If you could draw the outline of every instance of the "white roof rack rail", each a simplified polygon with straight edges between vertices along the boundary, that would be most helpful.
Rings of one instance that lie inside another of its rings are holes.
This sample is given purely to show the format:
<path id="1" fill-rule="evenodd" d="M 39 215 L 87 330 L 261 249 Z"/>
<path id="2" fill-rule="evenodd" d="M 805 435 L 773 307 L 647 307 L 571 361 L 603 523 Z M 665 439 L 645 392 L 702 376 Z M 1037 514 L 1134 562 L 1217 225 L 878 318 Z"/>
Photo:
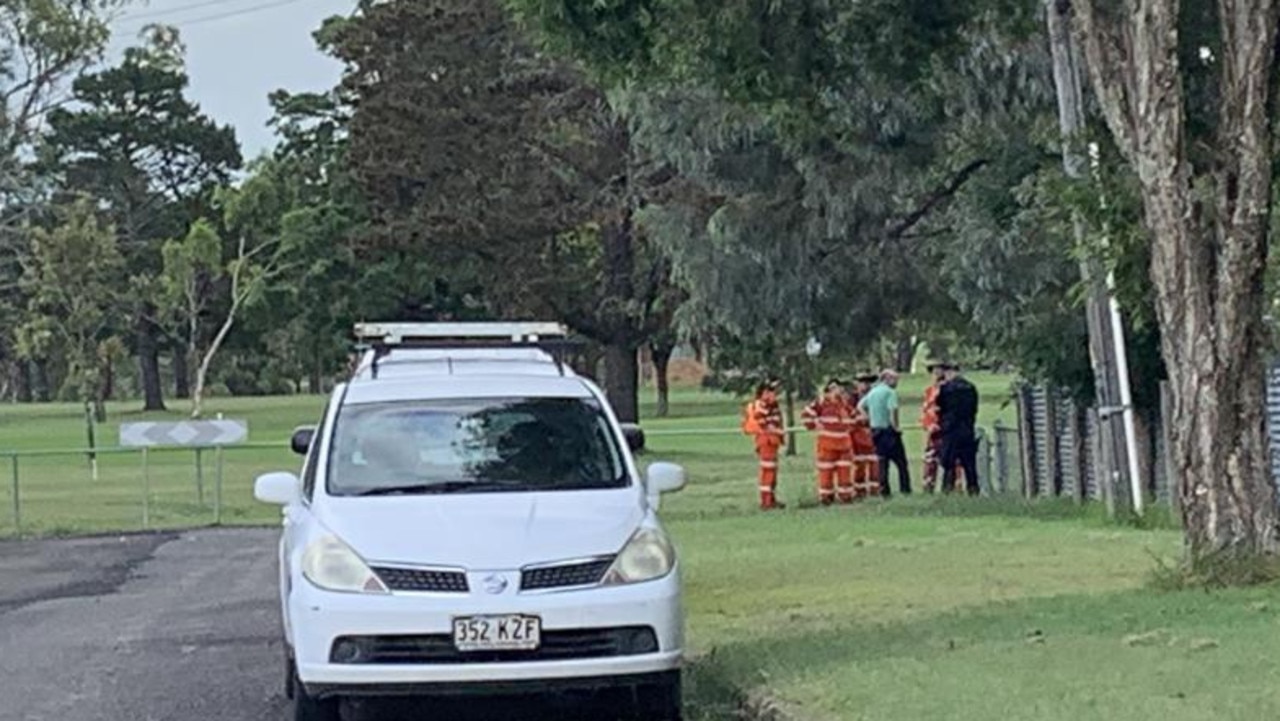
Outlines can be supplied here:
<path id="1" fill-rule="evenodd" d="M 518 344 L 535 343 L 542 340 L 565 338 L 570 334 L 562 324 L 547 322 L 474 322 L 470 323 L 360 323 L 355 325 L 354 334 L 358 341 L 392 347 L 403 345 L 446 345 L 451 341 L 507 341 Z"/>
<path id="2" fill-rule="evenodd" d="M 405 348 L 461 349 L 466 348 L 537 348 L 549 354 L 563 376 L 566 353 L 579 345 L 570 339 L 568 329 L 561 324 L 546 322 L 476 322 L 472 323 L 359 323 L 354 326 L 354 334 L 358 348 L 369 352 L 357 367 L 356 374 L 367 367 L 372 377 L 377 379 L 379 360 L 396 349 Z"/>

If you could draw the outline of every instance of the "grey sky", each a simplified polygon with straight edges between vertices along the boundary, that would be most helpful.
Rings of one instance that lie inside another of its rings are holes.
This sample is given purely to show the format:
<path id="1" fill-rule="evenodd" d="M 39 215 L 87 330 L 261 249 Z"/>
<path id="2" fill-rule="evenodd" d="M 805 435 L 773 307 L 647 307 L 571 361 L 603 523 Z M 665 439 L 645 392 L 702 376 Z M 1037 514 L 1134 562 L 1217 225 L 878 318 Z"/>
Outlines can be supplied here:
<path id="1" fill-rule="evenodd" d="M 271 115 L 266 96 L 278 87 L 294 91 L 324 90 L 338 81 L 339 65 L 316 50 L 311 34 L 330 15 L 350 13 L 357 0 L 151 0 L 131 8 L 114 24 L 113 61 L 122 49 L 135 42 L 137 32 L 145 23 L 158 22 L 178 26 L 186 45 L 191 97 L 219 123 L 234 125 L 248 160 L 275 142 L 266 123 Z"/>

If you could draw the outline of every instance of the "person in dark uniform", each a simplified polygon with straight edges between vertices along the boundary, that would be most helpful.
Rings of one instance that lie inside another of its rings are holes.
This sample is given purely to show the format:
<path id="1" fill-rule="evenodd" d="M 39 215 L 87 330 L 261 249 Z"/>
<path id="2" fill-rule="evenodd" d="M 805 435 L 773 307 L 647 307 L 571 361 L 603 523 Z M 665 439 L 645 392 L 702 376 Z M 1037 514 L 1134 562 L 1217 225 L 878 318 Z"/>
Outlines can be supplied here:
<path id="1" fill-rule="evenodd" d="M 947 493 L 954 489 L 957 464 L 963 469 L 969 495 L 978 495 L 980 491 L 977 469 L 977 459 L 978 443 L 976 431 L 976 421 L 979 405 L 979 395 L 975 386 L 959 374 L 959 368 L 950 362 L 943 365 L 945 379 L 938 393 L 937 402 L 941 439 L 940 461 L 944 470 L 943 488 Z"/>

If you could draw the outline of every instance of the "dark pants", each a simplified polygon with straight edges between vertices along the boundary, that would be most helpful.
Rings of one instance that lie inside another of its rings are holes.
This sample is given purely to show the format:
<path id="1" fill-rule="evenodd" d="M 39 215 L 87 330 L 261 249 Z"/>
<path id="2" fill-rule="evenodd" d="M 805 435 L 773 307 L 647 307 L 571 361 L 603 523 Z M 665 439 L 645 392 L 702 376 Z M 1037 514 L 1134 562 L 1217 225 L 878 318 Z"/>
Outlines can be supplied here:
<path id="1" fill-rule="evenodd" d="M 873 439 L 879 461 L 881 495 L 887 497 L 891 495 L 889 483 L 889 463 L 897 465 L 900 490 L 903 494 L 911 494 L 911 485 L 909 468 L 905 450 L 900 432 L 893 429 L 874 429 L 873 434 Z"/>
<path id="2" fill-rule="evenodd" d="M 940 460 L 944 468 L 943 489 L 951 491 L 955 483 L 956 464 L 961 466 L 964 472 L 968 493 L 972 495 L 978 495 L 980 491 L 977 469 L 977 460 L 978 442 L 976 436 L 969 432 L 944 434 L 941 443 Z"/>

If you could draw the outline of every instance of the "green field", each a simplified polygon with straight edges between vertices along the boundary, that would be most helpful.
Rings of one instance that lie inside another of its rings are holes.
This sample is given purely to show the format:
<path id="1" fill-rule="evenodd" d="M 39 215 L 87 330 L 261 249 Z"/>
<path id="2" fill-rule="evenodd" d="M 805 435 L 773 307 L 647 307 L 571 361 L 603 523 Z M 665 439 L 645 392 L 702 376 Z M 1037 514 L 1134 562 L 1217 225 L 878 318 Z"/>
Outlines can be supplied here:
<path id="1" fill-rule="evenodd" d="M 748 439 L 734 433 L 738 399 L 683 390 L 676 397 L 672 419 L 644 422 L 651 435 L 644 461 L 668 458 L 688 466 L 691 487 L 665 500 L 663 514 L 679 544 L 688 591 L 689 629 L 698 660 L 690 676 L 694 718 L 725 721 L 744 700 L 778 705 L 795 719 L 915 720 L 920 719 L 1262 719 L 1280 717 L 1280 688 L 1274 687 L 1273 649 L 1280 645 L 1280 596 L 1272 586 L 1227 592 L 1157 592 L 1148 584 L 1158 559 L 1176 558 L 1180 538 L 1171 531 L 1146 531 L 1108 525 L 1099 510 L 1056 501 L 1028 505 L 1017 499 L 917 498 L 845 508 L 815 508 L 807 438 L 800 457 L 785 459 L 781 490 L 791 509 L 764 516 L 755 511 L 754 466 Z M 99 482 L 92 482 L 84 456 L 21 457 L 24 530 L 47 533 L 139 528 L 141 521 L 140 457 L 102 456 Z M 282 444 L 292 426 L 313 420 L 323 400 L 301 398 L 215 399 L 210 410 L 250 421 L 252 440 L 280 442 L 278 447 L 226 451 L 223 519 L 231 523 L 273 522 L 279 512 L 251 500 L 254 473 L 299 465 Z M 0 450 L 83 446 L 84 420 L 75 406 L 2 407 L 0 411 Z M 198 504 L 191 453 L 153 453 L 150 461 L 152 524 L 167 526 L 209 522 L 212 506 Z M 1008 382 L 999 378 L 979 378 L 986 401 L 982 421 L 1013 423 L 1012 408 L 998 408 Z M 13 532 L 8 484 L 0 484 L 0 534 Z M 114 442 L 114 423 L 135 418 L 114 405 L 104 441 Z M 914 406 L 922 381 L 912 378 L 903 391 Z M 214 459 L 206 457 L 206 496 L 212 493 Z"/>

